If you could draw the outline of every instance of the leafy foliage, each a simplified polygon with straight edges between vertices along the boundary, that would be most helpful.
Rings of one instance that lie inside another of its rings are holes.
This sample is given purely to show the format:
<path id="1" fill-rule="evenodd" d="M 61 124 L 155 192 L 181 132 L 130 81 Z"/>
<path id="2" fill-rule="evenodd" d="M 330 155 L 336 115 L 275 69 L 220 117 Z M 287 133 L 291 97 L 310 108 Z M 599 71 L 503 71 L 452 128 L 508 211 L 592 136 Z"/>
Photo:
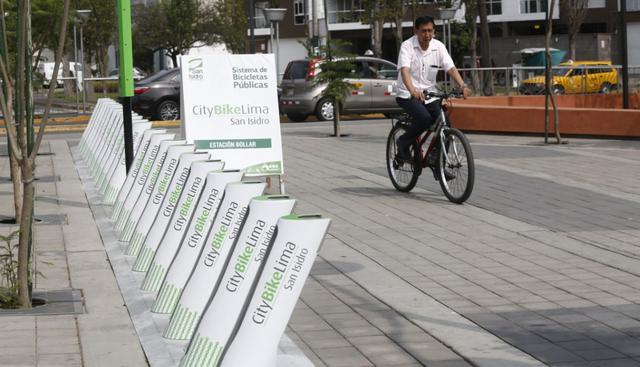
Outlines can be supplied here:
<path id="1" fill-rule="evenodd" d="M 18 238 L 19 231 L 15 231 L 6 236 L 0 235 L 0 242 L 3 242 L 0 246 L 0 308 L 16 308 L 19 306 L 18 295 L 18 263 L 17 259 L 18 243 L 14 243 L 14 240 Z"/>
<path id="2" fill-rule="evenodd" d="M 234 53 L 241 53 L 245 51 L 245 37 L 248 26 L 248 20 L 246 14 L 245 2 L 237 0 L 218 0 L 214 5 L 220 24 L 218 31 L 221 40 L 225 45 L 228 50 Z"/>
<path id="3" fill-rule="evenodd" d="M 108 73 L 107 67 L 108 63 L 108 47 L 116 43 L 117 29 L 116 1 L 92 0 L 78 0 L 75 4 L 77 9 L 87 9 L 92 11 L 83 26 L 83 33 L 85 53 L 86 53 L 85 60 L 91 60 L 95 58 L 100 74 L 104 76 Z M 84 72 L 88 72 L 87 64 Z"/>
<path id="4" fill-rule="evenodd" d="M 349 45 L 348 43 L 340 40 L 331 40 L 328 45 L 320 47 L 320 53 L 327 57 L 320 65 L 321 72 L 315 77 L 314 84 L 327 84 L 322 94 L 323 97 L 332 99 L 339 106 L 343 103 L 349 93 L 354 86 L 349 82 L 346 79 L 352 76 L 354 68 L 354 56 L 344 51 Z"/>
<path id="5" fill-rule="evenodd" d="M 219 30 L 222 26 L 218 20 L 215 7 L 208 2 L 201 0 L 163 0 L 145 5 L 140 5 L 134 8 L 134 39 L 138 41 L 137 47 L 144 47 L 154 51 L 164 49 L 172 59 L 177 66 L 177 56 L 183 54 L 191 48 L 212 44 L 220 41 Z"/>

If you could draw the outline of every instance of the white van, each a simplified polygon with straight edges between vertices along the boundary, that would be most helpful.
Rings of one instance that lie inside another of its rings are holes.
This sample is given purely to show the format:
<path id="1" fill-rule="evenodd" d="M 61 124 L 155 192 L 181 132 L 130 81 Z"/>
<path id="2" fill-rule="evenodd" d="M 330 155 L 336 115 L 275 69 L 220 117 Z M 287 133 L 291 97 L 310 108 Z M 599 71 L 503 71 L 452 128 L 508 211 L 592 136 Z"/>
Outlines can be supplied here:
<path id="1" fill-rule="evenodd" d="M 43 76 L 43 86 L 48 87 L 52 78 L 55 62 L 40 62 L 37 68 L 37 72 Z M 69 62 L 69 69 L 72 77 L 76 77 L 76 65 L 78 69 L 78 77 L 82 78 L 82 73 L 81 64 L 72 62 Z M 59 78 L 63 78 L 63 66 L 61 63 L 58 73 L 57 82 L 57 86 L 60 87 L 63 85 L 63 81 Z"/>

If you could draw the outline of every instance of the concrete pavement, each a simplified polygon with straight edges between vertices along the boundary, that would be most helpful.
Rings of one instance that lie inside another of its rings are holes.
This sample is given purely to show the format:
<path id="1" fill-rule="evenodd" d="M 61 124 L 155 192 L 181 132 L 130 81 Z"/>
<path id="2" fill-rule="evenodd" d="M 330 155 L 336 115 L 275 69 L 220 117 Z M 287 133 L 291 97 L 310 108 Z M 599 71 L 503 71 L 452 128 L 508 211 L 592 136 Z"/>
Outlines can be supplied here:
<path id="1" fill-rule="evenodd" d="M 394 191 L 386 174 L 383 157 L 389 120 L 345 122 L 343 132 L 351 135 L 340 139 L 330 137 L 331 123 L 283 124 L 286 191 L 298 200 L 297 212 L 319 212 L 334 219 L 331 228 L 286 333 L 316 366 L 640 366 L 640 159 L 640 142 L 628 141 L 570 139 L 568 146 L 542 146 L 540 138 L 470 135 L 477 163 L 476 187 L 467 205 L 447 203 L 436 182 L 426 173 L 410 195 Z M 79 288 L 83 291 L 86 311 L 82 316 L 0 316 L 0 365 L 40 365 L 135 366 L 147 364 L 111 271 L 100 236 L 69 155 L 69 145 L 74 145 L 79 135 L 49 135 L 49 147 L 56 155 L 40 157 L 39 176 L 60 176 L 60 181 L 38 183 L 38 213 L 63 220 L 36 225 L 38 269 L 48 278 L 37 277 L 37 287 L 45 289 Z M 0 182 L 2 197 L 10 198 L 10 183 Z M 8 176 L 6 159 L 0 159 L 1 176 Z M 8 200 L 2 200 L 2 214 L 9 213 Z M 65 340 L 64 348 L 50 348 L 58 340 Z"/>

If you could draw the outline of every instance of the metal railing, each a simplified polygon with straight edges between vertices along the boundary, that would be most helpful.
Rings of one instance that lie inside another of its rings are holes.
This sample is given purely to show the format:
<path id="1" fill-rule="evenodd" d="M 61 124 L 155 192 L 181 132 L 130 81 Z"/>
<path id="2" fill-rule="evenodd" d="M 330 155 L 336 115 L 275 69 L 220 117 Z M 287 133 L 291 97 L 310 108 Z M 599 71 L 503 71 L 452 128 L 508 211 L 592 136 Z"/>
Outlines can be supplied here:
<path id="1" fill-rule="evenodd" d="M 58 78 L 59 87 L 63 87 L 65 81 L 71 81 L 73 91 L 68 95 L 60 95 L 61 91 L 56 91 L 55 101 L 59 105 L 67 106 L 66 109 L 73 110 L 75 105 L 75 110 L 77 114 L 85 114 L 89 106 L 93 104 L 99 97 L 106 97 L 117 98 L 119 95 L 119 79 L 117 76 L 105 77 L 77 78 L 72 76 Z M 76 100 L 71 100 L 72 97 Z"/>
<path id="2" fill-rule="evenodd" d="M 544 67 L 509 66 L 511 67 L 477 68 L 464 68 L 458 69 L 467 85 L 474 89 L 474 94 L 482 94 L 484 82 L 490 72 L 493 78 L 494 95 L 540 94 L 544 94 Z M 622 93 L 622 67 L 618 65 L 577 65 L 575 66 L 556 66 L 552 68 L 552 83 L 556 93 L 561 94 Z M 629 69 L 629 89 L 631 93 L 640 91 L 640 65 L 631 65 Z M 617 74 L 613 80 L 609 80 L 605 74 L 611 69 L 615 69 Z M 477 74 L 478 85 L 474 85 L 474 74 Z M 443 80 L 443 84 L 448 83 Z"/>

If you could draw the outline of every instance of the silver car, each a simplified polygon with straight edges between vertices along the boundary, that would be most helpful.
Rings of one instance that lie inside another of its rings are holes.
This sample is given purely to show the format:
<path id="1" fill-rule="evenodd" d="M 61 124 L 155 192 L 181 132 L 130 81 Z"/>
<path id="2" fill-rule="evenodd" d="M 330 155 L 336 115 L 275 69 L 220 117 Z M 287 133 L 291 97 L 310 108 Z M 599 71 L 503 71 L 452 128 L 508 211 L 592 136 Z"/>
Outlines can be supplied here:
<path id="1" fill-rule="evenodd" d="M 395 64 L 382 59 L 370 57 L 356 57 L 353 70 L 354 78 L 346 79 L 354 85 L 351 94 L 347 96 L 343 108 L 343 113 L 383 113 L 389 117 L 402 111 L 395 101 L 397 77 L 398 72 Z M 281 84 L 280 109 L 291 121 L 300 122 L 304 121 L 309 115 L 314 114 L 321 121 L 333 119 L 333 101 L 321 97 L 325 85 L 314 85 L 313 79 L 320 70 L 321 59 L 292 60 L 287 66 Z"/>

